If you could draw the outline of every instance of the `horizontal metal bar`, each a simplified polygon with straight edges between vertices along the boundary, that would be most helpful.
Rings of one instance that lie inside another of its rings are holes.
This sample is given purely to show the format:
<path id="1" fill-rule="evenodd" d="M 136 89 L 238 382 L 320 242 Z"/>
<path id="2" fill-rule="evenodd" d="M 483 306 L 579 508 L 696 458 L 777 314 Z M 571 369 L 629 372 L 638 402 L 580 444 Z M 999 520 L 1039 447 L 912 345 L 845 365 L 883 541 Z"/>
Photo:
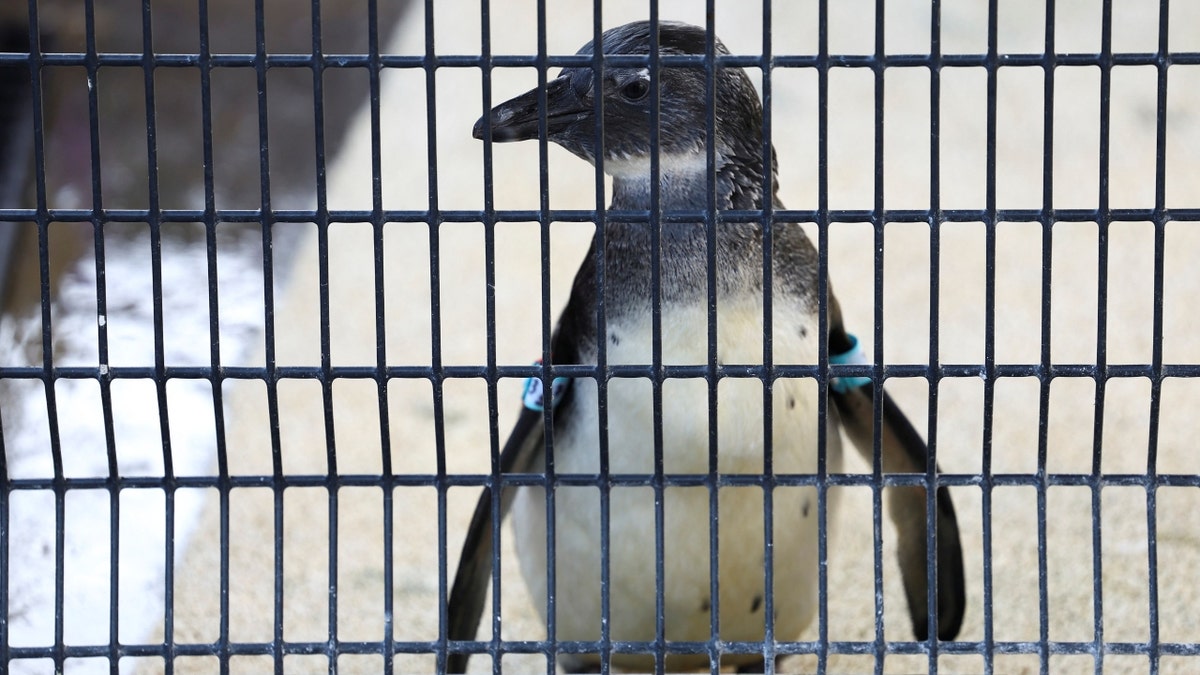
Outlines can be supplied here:
<path id="1" fill-rule="evenodd" d="M 279 643 L 266 642 L 194 643 L 176 642 L 168 647 L 161 644 L 124 644 L 117 647 L 119 657 L 199 656 L 225 654 L 233 656 L 272 655 L 351 655 L 380 653 L 383 643 L 365 641 L 307 642 L 284 641 Z M 900 641 L 869 642 L 859 641 L 830 641 L 823 643 L 812 641 L 776 641 L 773 648 L 780 655 L 814 654 L 821 651 L 846 655 L 887 653 L 899 655 L 928 653 L 928 645 L 922 642 Z M 495 649 L 495 654 L 590 653 L 609 648 L 615 653 L 653 653 L 658 646 L 652 641 L 612 641 L 605 645 L 597 641 L 568 641 L 500 640 Z M 938 651 L 958 655 L 985 654 L 987 649 L 999 655 L 1039 654 L 1043 643 L 1024 641 L 938 641 Z M 1200 643 L 1174 642 L 1143 643 L 1139 642 L 1104 642 L 1099 645 L 1107 655 L 1148 655 L 1155 651 L 1164 656 L 1200 656 Z M 1097 644 L 1090 642 L 1049 641 L 1046 645 L 1052 655 L 1095 654 Z M 436 654 L 442 646 L 436 641 L 410 641 L 396 640 L 390 643 L 397 654 Z M 62 649 L 67 658 L 107 657 L 111 654 L 109 645 L 64 645 Z M 706 654 L 713 647 L 707 642 L 667 640 L 665 649 L 671 654 Z M 12 646 L 9 653 L 13 660 L 49 658 L 58 653 L 56 647 L 22 647 Z M 449 650 L 458 653 L 491 654 L 494 644 L 490 641 L 448 641 Z M 756 654 L 762 652 L 762 642 L 720 641 L 719 651 L 726 654 Z"/>
<path id="2" fill-rule="evenodd" d="M 217 223 L 262 223 L 265 219 L 277 224 L 323 222 L 338 223 L 519 222 L 555 221 L 564 222 L 594 222 L 598 216 L 591 210 L 408 210 L 332 210 L 328 211 L 296 210 L 219 209 L 212 212 L 190 209 L 165 209 L 154 211 L 143 209 L 52 209 L 0 208 L 0 221 L 33 221 L 42 219 L 61 222 L 112 222 L 139 223 L 154 220 L 164 223 L 213 221 Z M 833 223 L 897 222 L 1094 222 L 1099 220 L 1118 221 L 1200 221 L 1200 207 L 1188 208 L 1134 208 L 1103 211 L 1096 209 L 998 209 L 993 212 L 985 209 L 922 210 L 918 209 L 854 210 L 773 210 L 768 214 L 755 210 L 716 211 L 720 221 L 757 223 L 767 216 L 774 222 L 812 223 L 826 221 Z M 662 212 L 661 222 L 704 222 L 708 218 L 705 210 L 672 210 Z M 648 211 L 605 210 L 605 216 L 609 221 L 648 222 Z"/>
<path id="3" fill-rule="evenodd" d="M 171 490 L 224 487 L 233 488 L 324 488 L 471 487 L 494 486 L 493 476 L 486 474 L 425 474 L 406 473 L 393 475 L 365 474 L 242 475 L 81 477 L 54 478 L 50 477 L 8 479 L 5 483 L 7 490 L 133 490 L 144 489 Z M 527 486 L 544 487 L 548 478 L 557 487 L 646 487 L 659 484 L 670 487 L 701 487 L 713 485 L 720 487 L 799 487 L 823 485 L 842 487 L 897 487 L 926 485 L 927 475 L 922 473 L 884 473 L 880 484 L 871 473 L 835 473 L 822 478 L 816 474 L 777 473 L 773 474 L 718 474 L 715 482 L 709 474 L 662 474 L 661 482 L 654 474 L 555 474 L 549 477 L 539 473 L 500 475 L 500 484 L 512 487 Z M 1143 487 L 1149 489 L 1168 487 L 1200 487 L 1200 474 L 1143 474 L 1027 473 L 978 474 L 938 473 L 937 484 L 952 487 L 1101 487 Z"/>
<path id="4" fill-rule="evenodd" d="M 277 366 L 270 368 L 255 366 L 166 366 L 161 369 L 153 366 L 64 366 L 47 369 L 40 366 L 0 366 L 0 379 L 53 381 L 62 380 L 174 379 L 222 382 L 228 380 L 257 380 L 267 382 L 290 380 L 313 380 L 327 382 L 339 379 L 380 381 L 422 379 L 433 381 L 452 379 L 480 379 L 488 382 L 506 378 L 541 377 L 542 369 L 535 365 L 467 365 L 434 367 L 428 366 Z M 1103 365 L 1058 363 L 1045 366 L 1038 364 L 997 364 L 989 367 L 995 378 L 1036 378 L 1050 380 L 1061 378 L 1089 378 L 1099 380 L 1126 378 L 1146 378 L 1156 382 L 1168 378 L 1200 378 L 1200 364 L 1107 364 Z M 716 379 L 756 379 L 771 381 L 783 378 L 821 378 L 823 369 L 817 365 L 754 365 L 724 364 L 711 369 L 705 365 L 664 365 L 658 368 L 648 364 L 606 366 L 607 378 L 686 379 L 709 379 L 714 372 Z M 878 376 L 884 379 L 917 378 L 935 381 L 985 377 L 988 371 L 986 364 L 889 364 L 878 367 Z M 596 366 L 583 364 L 546 367 L 548 376 L 594 379 L 602 374 Z M 829 377 L 877 377 L 876 365 L 829 364 Z"/>
<path id="5" fill-rule="evenodd" d="M 1040 67 L 1200 65 L 1200 52 L 1185 51 L 1160 54 L 1147 52 L 1104 55 L 1099 53 L 1022 53 L 997 55 L 994 59 L 985 53 L 949 54 L 888 54 L 881 58 L 872 54 L 833 54 L 826 56 L 807 54 L 761 56 L 751 55 L 718 55 L 715 60 L 719 66 L 745 68 L 810 68 L 987 67 Z M 377 57 L 361 53 L 334 54 L 273 53 L 264 57 L 267 68 L 374 68 L 377 62 L 381 68 L 404 69 L 454 68 L 535 68 L 544 64 L 549 67 L 592 67 L 592 56 L 550 55 L 543 58 L 531 55 L 381 55 Z M 44 52 L 36 58 L 43 66 L 83 66 L 177 68 L 197 67 L 256 68 L 260 57 L 250 53 L 220 53 L 203 56 L 197 53 L 155 53 L 151 54 L 107 52 L 92 56 L 81 52 Z M 658 60 L 661 67 L 704 67 L 704 55 L 661 55 Z M 650 64 L 647 56 L 608 55 L 603 58 L 605 67 L 631 67 Z M 29 63 L 29 53 L 0 53 L 0 65 Z"/>

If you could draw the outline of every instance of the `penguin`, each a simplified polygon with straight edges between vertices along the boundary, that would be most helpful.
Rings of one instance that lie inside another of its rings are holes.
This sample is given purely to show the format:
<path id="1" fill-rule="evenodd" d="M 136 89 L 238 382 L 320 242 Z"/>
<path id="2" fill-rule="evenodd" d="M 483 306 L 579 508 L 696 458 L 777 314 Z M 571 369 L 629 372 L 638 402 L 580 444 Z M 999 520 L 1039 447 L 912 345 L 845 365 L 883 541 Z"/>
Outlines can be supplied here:
<path id="1" fill-rule="evenodd" d="M 705 377 L 663 378 L 657 395 L 650 377 L 611 376 L 605 381 L 606 443 L 609 476 L 652 475 L 659 459 L 663 474 L 710 478 L 713 462 L 718 476 L 763 476 L 769 455 L 773 474 L 816 474 L 821 424 L 825 424 L 825 466 L 831 474 L 841 467 L 842 433 L 870 461 L 877 417 L 884 472 L 926 473 L 928 446 L 887 393 L 877 400 L 870 378 L 832 378 L 824 392 L 813 378 L 738 376 L 736 365 L 762 365 L 767 337 L 773 365 L 818 363 L 819 340 L 826 339 L 831 363 L 870 363 L 845 328 L 836 297 L 828 291 L 827 334 L 819 335 L 818 253 L 798 224 L 774 222 L 770 238 L 770 289 L 764 287 L 764 233 L 761 219 L 716 220 L 712 234 L 702 217 L 620 218 L 610 212 L 579 270 L 550 342 L 553 365 L 595 365 L 602 348 L 608 366 L 708 366 L 710 233 L 714 241 L 717 365 L 727 373 L 716 382 L 716 457 L 710 457 L 710 384 Z M 796 640 L 818 610 L 818 490 L 813 484 L 777 486 L 770 492 L 772 589 L 765 586 L 766 532 L 764 487 L 751 482 L 720 485 L 716 510 L 718 551 L 711 551 L 710 481 L 661 487 L 661 527 L 652 483 L 608 485 L 608 587 L 602 588 L 600 479 L 589 485 L 557 485 L 549 515 L 544 488 L 525 486 L 503 490 L 494 515 L 491 488 L 484 489 L 470 524 L 447 605 L 447 639 L 474 641 L 492 575 L 492 527 L 511 509 L 521 572 L 545 621 L 547 592 L 554 591 L 554 640 L 596 642 L 602 638 L 603 600 L 607 594 L 609 640 L 667 644 L 664 670 L 710 668 L 713 636 L 723 643 L 765 640 L 769 593 L 774 640 Z M 543 118 L 545 137 L 612 176 L 612 212 L 703 213 L 712 202 L 718 211 L 780 209 L 774 148 L 769 168 L 763 165 L 763 108 L 753 84 L 740 67 L 716 67 L 710 100 L 704 67 L 662 66 L 654 83 L 648 65 L 605 66 L 599 79 L 591 65 L 565 68 L 545 85 L 496 106 L 474 125 L 473 137 L 499 143 L 537 139 Z M 501 474 L 542 472 L 550 444 L 555 475 L 597 475 L 601 469 L 600 392 L 595 377 L 554 377 L 547 392 L 540 377 L 527 380 L 521 413 L 499 457 Z M 897 528 L 899 561 L 915 638 L 929 639 L 926 494 L 923 486 L 888 488 L 889 513 Z M 936 636 L 945 641 L 957 636 L 966 604 L 961 541 L 949 491 L 942 485 L 936 492 Z M 604 31 L 600 47 L 604 55 L 674 55 L 704 55 L 707 43 L 706 29 L 682 23 L 640 21 Z M 655 670 L 655 648 L 642 654 L 612 648 L 609 664 L 620 669 Z M 562 650 L 557 663 L 568 672 L 597 671 L 602 655 Z M 720 663 L 762 672 L 764 654 L 723 652 Z M 555 589 L 548 588 L 547 521 L 553 516 Z M 469 654 L 450 650 L 446 671 L 464 672 Z M 674 641 L 710 643 L 708 648 L 678 654 L 669 648 Z M 659 95 L 658 135 L 651 134 L 651 90 Z M 596 97 L 603 97 L 602 147 L 597 147 Z M 827 493 L 828 523 L 837 507 L 836 490 Z M 709 100 L 713 105 L 714 138 L 707 138 Z M 822 395 L 829 397 L 824 421 L 817 418 Z M 657 154 L 657 190 L 653 189 L 652 154 Z M 730 52 L 714 37 L 716 54 Z M 592 41 L 577 54 L 593 55 Z M 709 575 L 716 555 L 717 584 Z"/>

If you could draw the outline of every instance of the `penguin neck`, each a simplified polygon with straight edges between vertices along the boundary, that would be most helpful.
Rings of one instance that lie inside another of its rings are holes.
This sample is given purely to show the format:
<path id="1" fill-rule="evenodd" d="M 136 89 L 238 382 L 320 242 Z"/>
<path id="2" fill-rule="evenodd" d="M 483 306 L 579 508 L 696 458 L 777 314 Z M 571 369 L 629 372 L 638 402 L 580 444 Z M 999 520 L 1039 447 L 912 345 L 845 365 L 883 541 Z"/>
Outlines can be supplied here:
<path id="1" fill-rule="evenodd" d="M 649 155 L 607 160 L 604 168 L 613 178 L 613 190 L 610 208 L 616 210 L 669 212 L 674 211 L 703 211 L 710 206 L 710 189 L 715 189 L 715 205 L 718 210 L 754 210 L 763 208 L 761 171 L 730 161 L 721 153 L 717 153 L 715 166 L 711 171 L 715 180 L 710 184 L 710 168 L 704 151 L 684 154 L 661 155 L 658 165 L 657 195 L 653 190 L 654 184 Z M 703 238 L 704 228 L 695 223 L 662 222 L 660 230 L 664 239 Z"/>
<path id="2" fill-rule="evenodd" d="M 715 207 L 719 210 L 757 210 L 763 208 L 761 169 L 730 161 L 722 154 L 718 153 L 711 183 L 709 165 L 704 151 L 682 155 L 665 155 L 660 158 L 658 169 L 657 195 L 652 189 L 654 184 L 648 155 L 629 159 L 605 161 L 605 169 L 613 178 L 613 190 L 610 208 L 615 210 L 668 212 L 675 211 L 703 212 L 710 206 L 710 189 L 715 189 Z M 703 221 L 681 222 L 674 218 L 660 221 L 659 230 L 663 243 L 669 245 L 673 243 L 698 244 L 706 239 Z M 644 222 L 622 223 L 611 233 L 617 237 L 629 236 L 641 239 L 649 235 L 649 227 Z M 747 227 L 718 227 L 718 241 L 730 230 L 747 230 Z"/>
<path id="3" fill-rule="evenodd" d="M 757 222 L 719 222 L 715 227 L 715 250 L 709 251 L 709 233 L 703 214 L 710 206 L 710 185 L 715 184 L 716 210 L 754 210 L 763 208 L 761 172 L 732 162 L 721 162 L 726 158 L 718 153 L 714 179 L 710 180 L 708 164 L 703 152 L 689 158 L 663 157 L 659 163 L 657 194 L 652 193 L 648 158 L 635 165 L 633 161 L 605 162 L 605 168 L 613 177 L 613 195 L 610 208 L 616 210 L 665 213 L 674 216 L 651 221 L 607 219 L 605 229 L 607 258 L 620 264 L 606 276 L 611 319 L 626 309 L 643 312 L 651 296 L 652 276 L 651 268 L 656 235 L 659 249 L 659 285 L 664 303 L 704 301 L 710 257 L 715 255 L 718 292 L 761 285 L 761 274 L 750 274 L 762 266 L 761 224 Z M 676 216 L 681 211 L 695 212 L 697 217 L 682 221 Z"/>
<path id="4" fill-rule="evenodd" d="M 608 162 L 604 168 L 613 176 L 613 191 L 612 208 L 624 210 L 649 210 L 656 206 L 659 211 L 704 209 L 708 202 L 708 167 L 704 153 L 691 153 L 686 155 L 665 155 L 660 158 L 658 167 L 657 195 L 653 194 L 654 179 L 649 156 Z"/>

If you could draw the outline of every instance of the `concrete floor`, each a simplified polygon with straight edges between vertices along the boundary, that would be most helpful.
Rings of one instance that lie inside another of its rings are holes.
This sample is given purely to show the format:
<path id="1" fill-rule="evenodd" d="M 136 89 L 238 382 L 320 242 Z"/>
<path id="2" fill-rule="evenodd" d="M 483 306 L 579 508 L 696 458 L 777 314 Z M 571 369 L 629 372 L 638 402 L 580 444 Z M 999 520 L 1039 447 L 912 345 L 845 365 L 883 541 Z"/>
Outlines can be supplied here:
<path id="1" fill-rule="evenodd" d="M 1091 641 L 1099 607 L 1105 641 L 1145 642 L 1150 632 L 1146 491 L 1136 487 L 1053 487 L 1047 491 L 1045 546 L 1048 625 L 1039 625 L 1038 504 L 1033 487 L 1003 487 L 993 490 L 988 512 L 980 488 L 955 489 L 968 575 L 969 609 L 960 639 L 1004 641 Z M 1114 223 L 1108 231 L 1105 268 L 1094 223 L 1056 223 L 1048 269 L 1043 270 L 1043 233 L 1037 224 L 1012 222 L 995 229 L 995 362 L 1035 363 L 1040 359 L 1044 273 L 1050 277 L 1050 354 L 1054 363 L 1095 363 L 1097 336 L 1103 333 L 1108 364 L 1150 363 L 1153 346 L 1154 237 L 1149 223 Z M 1140 377 L 1107 381 L 1100 428 L 1095 385 L 1090 379 L 1062 378 L 1051 384 L 1048 418 L 1039 421 L 1037 380 L 1003 378 L 996 383 L 990 446 L 985 445 L 982 379 L 945 379 L 937 391 L 938 457 L 945 472 L 962 473 L 992 472 L 1029 474 L 1037 469 L 1039 425 L 1045 426 L 1047 472 L 1144 474 L 1148 460 L 1151 384 Z M 329 228 L 328 289 L 320 288 L 316 232 L 309 232 L 276 310 L 278 364 L 320 364 L 319 293 L 329 291 L 331 360 L 334 365 L 375 365 L 377 313 L 383 313 L 388 364 L 431 364 L 430 243 L 426 226 L 397 223 L 384 228 L 384 306 L 376 306 L 370 226 L 340 223 Z M 982 363 L 985 343 L 985 231 L 979 223 L 947 223 L 940 227 L 937 294 L 931 301 L 931 240 L 925 225 L 888 224 L 885 235 L 883 292 L 873 287 L 873 232 L 864 224 L 831 227 L 830 270 L 849 325 L 872 348 L 874 305 L 882 301 L 887 363 L 929 363 L 929 308 L 938 309 L 938 360 L 944 364 Z M 326 641 L 333 616 L 339 640 L 380 640 L 384 629 L 383 499 L 378 488 L 341 488 L 334 504 L 325 488 L 290 488 L 283 493 L 283 637 L 290 641 Z M 389 382 L 386 408 L 391 444 L 381 448 L 379 393 L 371 381 L 340 380 L 332 386 L 333 426 L 327 429 L 318 382 L 285 380 L 279 387 L 281 462 L 286 474 L 324 474 L 332 437 L 339 473 L 378 474 L 385 452 L 395 473 L 434 473 L 437 434 L 428 382 Z M 393 620 L 396 640 L 436 640 L 438 616 L 438 502 L 433 488 L 397 488 L 393 497 Z M 269 641 L 274 636 L 274 502 L 271 490 L 246 488 L 230 494 L 230 637 L 237 641 Z M 1194 571 L 1200 563 L 1200 491 L 1163 487 L 1156 496 L 1158 639 L 1200 642 L 1200 614 Z M 1043 207 L 1043 84 L 1041 68 L 1005 69 L 999 77 L 996 203 L 1001 209 Z M 948 69 L 941 76 L 941 208 L 984 208 L 986 196 L 986 75 L 979 69 Z M 1099 73 L 1093 68 L 1059 68 L 1055 75 L 1053 208 L 1094 208 L 1098 205 Z M 439 228 L 442 360 L 447 364 L 482 364 L 485 350 L 484 241 L 481 225 L 447 223 Z M 916 68 L 889 70 L 886 77 L 884 196 L 888 209 L 929 207 L 929 72 Z M 425 83 L 422 71 L 390 70 L 383 74 L 382 182 L 386 209 L 426 209 L 429 203 Z M 437 71 L 437 193 L 441 209 L 479 209 L 483 206 L 482 147 L 469 133 L 482 108 L 479 70 L 446 68 Z M 1124 67 L 1112 73 L 1110 206 L 1154 207 L 1155 71 Z M 522 365 L 536 357 L 541 343 L 537 224 L 515 222 L 495 229 L 497 362 Z M 839 209 L 870 209 L 873 199 L 873 82 L 869 71 L 845 69 L 830 73 L 830 206 Z M 872 640 L 874 608 L 868 490 L 846 490 L 829 561 L 829 639 Z M 786 205 L 797 210 L 817 207 L 816 77 L 813 71 L 780 69 L 773 72 L 774 126 Z M 219 633 L 219 508 L 215 494 L 176 572 L 174 640 L 189 643 L 215 640 Z M 1200 231 L 1181 221 L 1166 226 L 1162 344 L 1164 363 L 1200 363 L 1192 300 L 1200 290 Z M 1171 67 L 1165 205 L 1196 208 L 1200 189 L 1200 67 Z M 488 465 L 487 397 L 482 383 L 454 380 L 446 385 L 444 441 L 449 472 L 482 473 Z M 1159 473 L 1200 473 L 1194 446 L 1200 383 L 1175 378 L 1162 384 L 1155 456 Z M 231 473 L 271 474 L 272 456 L 264 385 L 234 386 L 229 440 Z M 370 208 L 370 120 L 363 112 L 331 169 L 329 208 Z M 537 146 L 530 143 L 495 148 L 495 207 L 537 209 Z M 592 168 L 556 148 L 550 148 L 550 206 L 589 209 L 596 204 Z M 451 0 L 436 3 L 436 49 L 441 54 L 479 54 L 478 4 Z M 551 229 L 551 305 L 557 313 L 591 234 L 589 226 L 556 222 Z M 771 46 L 775 53 L 816 53 L 816 2 L 775 3 Z M 873 50 L 873 2 L 832 2 L 830 52 L 869 53 Z M 986 51 L 986 2 L 944 3 L 943 53 Z M 1057 9 L 1057 51 L 1094 51 L 1099 47 L 1100 3 L 1064 2 Z M 718 34 L 737 55 L 761 53 L 761 7 L 756 3 L 717 3 Z M 538 639 L 544 635 L 506 547 L 502 596 L 505 639 Z M 1002 4 L 1000 51 L 1030 53 L 1043 49 L 1043 9 L 1038 3 Z M 533 2 L 492 12 L 492 51 L 497 54 L 531 53 L 537 48 Z M 928 8 L 915 1 L 887 3 L 888 52 L 928 52 Z M 591 36 L 591 2 L 550 2 L 548 52 L 572 53 Z M 1140 3 L 1115 3 L 1114 49 L 1152 52 L 1158 19 Z M 887 524 L 883 562 L 886 639 L 912 639 Z M 452 573 L 477 489 L 448 491 L 446 561 Z M 1200 4 L 1173 3 L 1171 48 L 1200 51 Z M 930 400 L 925 380 L 891 380 L 887 386 L 923 430 Z M 496 69 L 493 101 L 524 91 L 536 81 L 532 69 Z M 418 10 L 401 26 L 389 52 L 423 54 L 424 26 Z M 606 27 L 646 17 L 643 3 L 612 1 L 603 6 Z M 703 24 L 703 2 L 663 0 L 660 16 Z M 500 385 L 500 442 L 516 416 L 518 382 Z M 996 673 L 1038 672 L 1037 656 L 996 655 Z M 1108 654 L 1103 663 L 1113 672 L 1149 672 L 1146 658 Z M 1093 672 L 1091 656 L 1053 656 L 1052 672 Z M 982 657 L 942 656 L 939 665 L 948 672 L 982 672 Z M 327 671 L 325 657 L 287 656 L 286 672 Z M 342 672 L 378 672 L 379 656 L 343 656 Z M 828 665 L 837 672 L 870 672 L 871 657 L 836 657 Z M 885 672 L 923 671 L 926 658 L 892 656 Z M 176 672 L 214 672 L 213 658 L 182 658 Z M 431 672 L 433 658 L 401 656 L 398 671 Z M 503 662 L 514 673 L 545 668 L 540 659 L 514 656 Z M 258 672 L 270 667 L 263 658 L 234 658 L 234 672 Z M 1160 672 L 1191 672 L 1196 661 L 1163 657 Z M 991 555 L 991 614 L 984 615 L 984 555 Z M 331 556 L 337 563 L 337 611 L 329 610 Z M 782 665 L 788 671 L 815 671 L 813 658 L 795 658 Z M 1098 323 L 1100 280 L 1105 279 L 1107 322 Z M 337 550 L 330 555 L 330 517 L 336 513 Z M 852 452 L 848 472 L 870 471 Z M 489 671 L 488 659 L 475 657 L 472 670 Z M 1099 517 L 1102 541 L 1093 541 L 1093 517 Z M 816 639 L 815 624 L 802 635 L 779 638 Z M 1102 452 L 1091 452 L 1099 429 Z"/>

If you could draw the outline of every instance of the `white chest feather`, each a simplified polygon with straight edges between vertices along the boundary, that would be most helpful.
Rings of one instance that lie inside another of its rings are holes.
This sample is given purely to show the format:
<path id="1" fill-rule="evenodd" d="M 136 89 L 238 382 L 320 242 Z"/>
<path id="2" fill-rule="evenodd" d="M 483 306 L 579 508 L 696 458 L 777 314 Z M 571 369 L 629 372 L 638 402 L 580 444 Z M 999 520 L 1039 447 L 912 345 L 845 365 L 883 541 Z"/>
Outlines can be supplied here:
<path id="1" fill-rule="evenodd" d="M 706 487 L 667 486 L 663 496 L 664 602 L 667 640 L 707 640 L 711 632 L 710 535 L 712 528 L 710 492 Z M 609 496 L 610 627 L 613 640 L 653 640 L 656 614 L 656 497 L 651 487 L 615 486 Z M 762 640 L 765 619 L 764 556 L 764 491 L 758 486 L 720 488 L 717 497 L 720 633 L 724 640 Z M 557 639 L 595 640 L 600 637 L 601 520 L 598 489 L 560 486 L 555 495 Z M 780 639 L 793 639 L 811 619 L 815 607 L 817 502 L 813 488 L 783 486 L 772 493 L 775 631 Z M 721 474 L 762 474 L 767 443 L 764 385 L 758 378 L 724 378 L 717 385 L 717 467 Z M 665 474 L 708 475 L 710 458 L 709 383 L 698 378 L 665 380 L 661 396 L 661 446 Z M 652 474 L 655 455 L 655 409 L 651 383 L 645 379 L 613 378 L 607 389 L 609 466 L 613 474 Z M 778 379 L 770 386 L 770 444 L 774 473 L 814 473 L 817 461 L 817 387 L 812 379 Z M 554 439 L 556 472 L 594 474 L 599 470 L 598 397 L 595 381 L 575 380 L 570 422 Z M 738 303 L 723 300 L 718 307 L 717 358 L 724 365 L 763 363 L 762 305 L 750 297 Z M 545 612 L 545 495 L 540 489 L 524 489 L 513 506 L 523 573 L 541 610 Z M 664 365 L 700 365 L 708 361 L 707 312 L 701 306 L 663 308 L 661 341 Z M 776 364 L 809 364 L 817 362 L 816 327 L 809 312 L 777 306 L 773 323 L 773 359 Z M 642 322 L 610 322 L 607 354 L 610 365 L 651 363 L 651 325 L 648 317 Z M 840 440 L 831 424 L 827 449 L 831 471 L 839 466 Z M 614 663 L 643 668 L 647 661 L 615 659 Z"/>

